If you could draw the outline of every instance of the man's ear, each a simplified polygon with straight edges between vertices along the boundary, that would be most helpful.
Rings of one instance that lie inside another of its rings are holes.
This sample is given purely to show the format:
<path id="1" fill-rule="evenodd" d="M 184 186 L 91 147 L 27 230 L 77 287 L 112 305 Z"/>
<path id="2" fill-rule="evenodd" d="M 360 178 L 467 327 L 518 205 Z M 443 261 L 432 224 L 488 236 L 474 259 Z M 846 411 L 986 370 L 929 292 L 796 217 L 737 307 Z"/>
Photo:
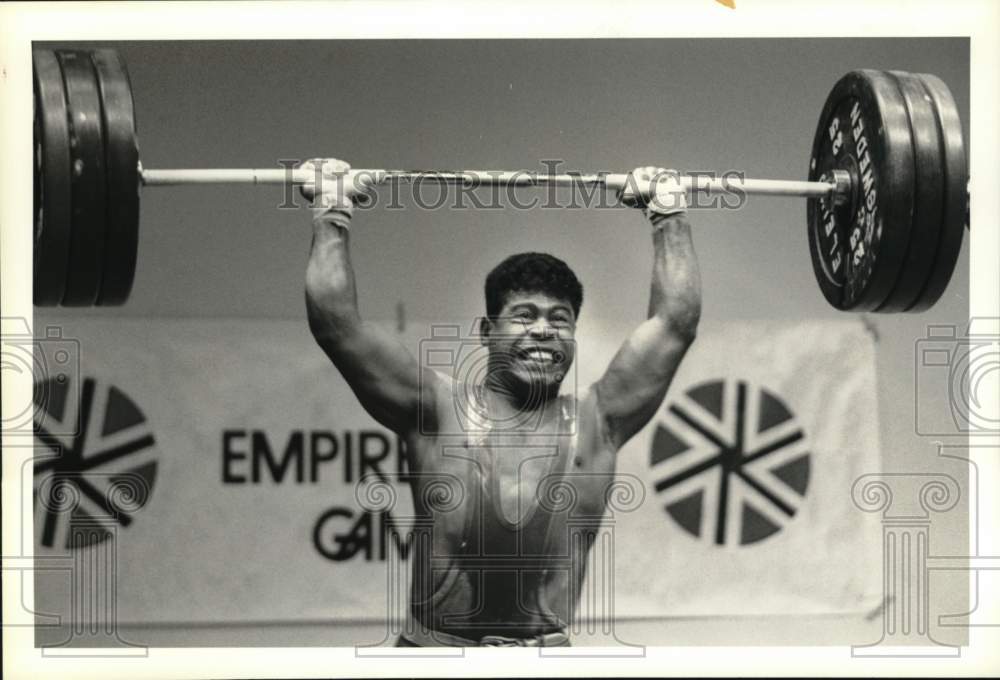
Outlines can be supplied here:
<path id="1" fill-rule="evenodd" d="M 487 345 L 489 341 L 489 335 L 492 328 L 492 321 L 486 316 L 482 316 L 479 321 L 479 331 L 480 341 L 483 346 Z"/>

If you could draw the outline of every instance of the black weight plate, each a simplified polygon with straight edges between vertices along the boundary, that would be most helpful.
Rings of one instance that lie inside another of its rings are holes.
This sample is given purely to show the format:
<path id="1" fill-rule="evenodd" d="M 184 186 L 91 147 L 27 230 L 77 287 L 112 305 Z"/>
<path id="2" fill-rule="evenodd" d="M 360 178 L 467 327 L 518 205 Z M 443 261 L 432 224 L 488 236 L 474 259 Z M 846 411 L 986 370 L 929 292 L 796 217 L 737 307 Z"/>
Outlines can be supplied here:
<path id="1" fill-rule="evenodd" d="M 908 246 L 914 189 L 913 163 L 908 114 L 899 89 L 887 74 L 872 69 L 849 72 L 836 83 L 824 106 L 814 140 L 808 178 L 813 181 L 819 180 L 835 169 L 844 169 L 852 176 L 852 198 L 841 205 L 833 206 L 828 199 L 811 199 L 807 206 L 810 248 L 815 275 L 825 299 L 840 310 L 871 311 L 884 302 L 898 278 Z"/>
<path id="2" fill-rule="evenodd" d="M 104 131 L 107 186 L 107 227 L 104 246 L 103 277 L 96 303 L 100 305 L 120 305 L 126 301 L 131 290 L 135 272 L 138 238 L 139 202 L 138 152 L 136 139 L 133 102 L 127 71 L 117 52 L 113 50 L 96 50 L 91 56 L 96 72 L 100 94 L 102 119 Z"/>
<path id="3" fill-rule="evenodd" d="M 951 278 L 961 247 L 964 231 L 964 226 L 967 222 L 968 194 L 967 190 L 968 172 L 961 120 L 953 96 L 945 83 L 935 76 L 928 74 L 916 74 L 927 90 L 936 111 L 940 136 L 942 140 L 944 201 L 943 218 L 940 228 L 941 236 L 931 274 L 917 301 L 907 311 L 917 312 L 928 309 L 940 298 Z"/>
<path id="4" fill-rule="evenodd" d="M 33 244 L 37 242 L 40 236 L 42 224 L 41 189 L 41 155 L 41 143 L 42 135 L 39 117 L 41 113 L 36 90 L 32 98 L 33 112 L 33 139 L 32 158 L 33 180 Z"/>
<path id="5" fill-rule="evenodd" d="M 34 246 L 33 303 L 40 306 L 54 306 L 60 304 L 65 291 L 71 239 L 71 163 L 66 101 L 62 73 L 58 60 L 52 51 L 35 50 L 32 57 L 36 131 L 34 138 L 34 162 L 38 179 L 35 209 L 36 220 Z"/>
<path id="6" fill-rule="evenodd" d="M 104 155 L 104 137 L 102 128 L 100 98 L 94 69 L 87 51 L 57 51 L 66 89 L 70 126 L 70 151 L 72 167 L 72 233 L 67 284 L 63 304 L 69 306 L 88 306 L 95 304 L 101 284 L 105 233 L 107 188 Z"/>
<path id="7" fill-rule="evenodd" d="M 944 205 L 944 183 L 942 177 L 942 152 L 936 112 L 924 86 L 916 75 L 893 70 L 890 75 L 896 82 L 904 99 L 910 122 L 914 164 L 915 194 L 909 247 L 897 282 L 884 303 L 878 308 L 877 312 L 903 312 L 910 308 L 919 297 L 931 273 L 938 245 Z"/>

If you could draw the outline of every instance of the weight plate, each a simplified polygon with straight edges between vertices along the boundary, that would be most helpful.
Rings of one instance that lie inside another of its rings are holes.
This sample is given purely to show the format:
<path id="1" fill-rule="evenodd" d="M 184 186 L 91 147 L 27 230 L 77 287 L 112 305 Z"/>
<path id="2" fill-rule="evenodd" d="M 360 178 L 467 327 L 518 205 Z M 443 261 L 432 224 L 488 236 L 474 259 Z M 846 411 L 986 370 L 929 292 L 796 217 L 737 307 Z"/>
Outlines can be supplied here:
<path id="1" fill-rule="evenodd" d="M 101 285 L 106 216 L 107 194 L 100 98 L 93 66 L 88 53 L 83 51 L 59 51 L 57 54 L 62 68 L 69 112 L 70 130 L 70 150 L 72 173 L 72 232 L 67 284 L 62 304 L 70 306 L 86 306 L 95 304 Z"/>
<path id="2" fill-rule="evenodd" d="M 42 224 L 41 191 L 41 141 L 42 137 L 41 126 L 39 119 L 40 107 L 38 100 L 37 91 L 34 91 L 32 102 L 33 112 L 33 139 L 32 158 L 33 180 L 33 244 L 37 242 L 40 236 Z"/>
<path id="3" fill-rule="evenodd" d="M 916 74 L 926 88 L 935 109 L 942 145 L 942 175 L 944 191 L 943 218 L 940 227 L 941 235 L 931 274 L 918 299 L 907 311 L 917 312 L 928 309 L 940 298 L 951 278 L 961 247 L 967 217 L 968 201 L 968 172 L 961 120 L 953 96 L 945 83 L 935 76 L 928 74 Z"/>
<path id="4" fill-rule="evenodd" d="M 847 170 L 853 180 L 850 199 L 834 206 L 829 199 L 811 199 L 807 207 L 810 248 L 815 275 L 825 299 L 840 310 L 871 311 L 884 302 L 898 278 L 908 246 L 914 194 L 914 176 L 912 144 L 905 103 L 895 83 L 887 74 L 872 69 L 849 72 L 836 83 L 824 106 L 813 144 L 809 175 L 811 181 L 824 180 L 833 169 Z"/>
<path id="5" fill-rule="evenodd" d="M 104 131 L 107 186 L 107 217 L 103 263 L 103 277 L 96 303 L 100 305 L 121 305 L 127 300 L 134 279 L 138 241 L 139 199 L 138 155 L 134 119 L 134 108 L 127 71 L 117 52 L 113 50 L 97 50 L 91 54 L 96 73 L 100 93 L 101 113 Z"/>
<path id="6" fill-rule="evenodd" d="M 914 210 L 911 220 L 910 244 L 898 279 L 885 302 L 878 308 L 877 312 L 904 312 L 916 302 L 930 276 L 938 246 L 943 211 L 944 185 L 942 174 L 942 152 L 936 112 L 924 86 L 916 75 L 893 70 L 890 75 L 896 82 L 903 97 L 910 122 L 915 183 Z"/>
<path id="7" fill-rule="evenodd" d="M 36 49 L 33 53 L 33 79 L 35 103 L 34 166 L 37 180 L 35 210 L 36 219 L 34 244 L 33 303 L 40 306 L 54 306 L 60 304 L 65 291 L 71 239 L 71 177 L 70 148 L 66 102 L 61 68 L 54 52 Z"/>

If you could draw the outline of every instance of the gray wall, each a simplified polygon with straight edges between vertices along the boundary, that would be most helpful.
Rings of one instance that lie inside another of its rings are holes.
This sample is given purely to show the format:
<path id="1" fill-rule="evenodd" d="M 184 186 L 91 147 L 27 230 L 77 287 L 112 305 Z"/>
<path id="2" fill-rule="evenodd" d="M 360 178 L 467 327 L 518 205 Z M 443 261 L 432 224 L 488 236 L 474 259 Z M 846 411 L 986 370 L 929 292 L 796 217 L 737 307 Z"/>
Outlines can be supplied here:
<path id="1" fill-rule="evenodd" d="M 950 85 L 968 131 L 969 47 L 967 39 L 891 39 L 861 40 L 805 39 L 198 42 L 118 43 L 132 75 L 143 163 L 148 167 L 274 167 L 277 160 L 327 155 L 344 158 L 356 167 L 541 169 L 541 159 L 562 159 L 567 169 L 623 171 L 648 163 L 688 170 L 741 170 L 754 177 L 804 178 L 820 108 L 837 77 L 854 68 L 887 68 L 936 73 Z M 584 282 L 586 295 L 579 341 L 586 342 L 587 318 L 594 314 L 621 326 L 623 337 L 646 313 L 650 260 L 648 227 L 636 213 L 624 210 L 386 210 L 376 208 L 355 219 L 353 251 L 363 315 L 392 319 L 401 301 L 411 319 L 471 318 L 482 311 L 481 278 L 506 254 L 529 249 L 547 250 L 566 259 Z M 227 316 L 304 318 L 302 283 L 311 230 L 306 210 L 276 210 L 283 198 L 279 187 L 183 187 L 143 191 L 139 274 L 128 306 L 95 313 L 136 316 Z M 837 317 L 819 294 L 809 260 L 804 201 L 751 196 L 744 210 L 702 210 L 692 214 L 704 285 L 704 319 Z M 968 314 L 968 238 L 950 287 L 935 308 L 921 315 L 872 316 L 881 344 L 879 377 L 885 451 L 889 460 L 903 465 L 930 449 L 913 434 L 913 346 L 931 324 L 964 322 Z"/>
<path id="2" fill-rule="evenodd" d="M 818 115 L 830 87 L 847 70 L 868 67 L 936 73 L 950 85 L 968 130 L 969 46 L 967 39 L 789 40 L 706 40 L 400 41 L 116 43 L 130 66 L 144 163 L 147 167 L 273 167 L 277 159 L 335 155 L 359 167 L 540 169 L 540 159 L 562 159 L 568 169 L 625 171 L 637 165 L 656 164 L 687 170 L 741 170 L 754 177 L 804 178 Z M 371 318 L 394 319 L 399 301 L 413 319 L 472 317 L 481 312 L 481 281 L 486 271 L 508 253 L 530 249 L 548 250 L 566 259 L 584 281 L 586 297 L 578 340 L 586 343 L 588 318 L 599 316 L 628 332 L 643 316 L 647 303 L 650 260 L 648 227 L 637 213 L 624 210 L 427 210 L 365 211 L 355 219 L 353 248 L 363 314 Z M 125 308 L 85 312 L 115 316 L 227 316 L 304 319 L 302 281 L 311 231 L 306 210 L 276 210 L 283 197 L 279 188 L 216 187 L 144 190 L 140 266 L 132 299 Z M 808 253 L 805 201 L 751 197 L 744 209 L 694 211 L 695 243 L 703 269 L 705 319 L 835 317 L 815 284 Z M 952 284 L 936 307 L 923 315 L 871 316 L 879 340 L 878 377 L 885 467 L 905 471 L 938 470 L 964 476 L 963 467 L 941 463 L 932 442 L 914 433 L 914 344 L 930 324 L 963 323 L 968 314 L 968 245 L 966 241 Z M 957 521 L 939 548 L 961 550 L 965 522 Z M 943 392 L 932 407 L 948 408 Z M 61 309 L 51 317 L 80 313 Z"/>

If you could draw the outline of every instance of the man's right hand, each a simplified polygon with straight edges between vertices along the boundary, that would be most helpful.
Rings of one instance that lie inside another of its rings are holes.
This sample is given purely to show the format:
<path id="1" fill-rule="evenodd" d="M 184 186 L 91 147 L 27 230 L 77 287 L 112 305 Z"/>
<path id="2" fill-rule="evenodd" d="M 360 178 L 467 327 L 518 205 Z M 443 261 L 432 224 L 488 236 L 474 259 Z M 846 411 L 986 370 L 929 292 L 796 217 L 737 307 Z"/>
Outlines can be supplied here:
<path id="1" fill-rule="evenodd" d="M 350 218 L 355 203 L 359 196 L 367 195 L 370 188 L 383 181 L 384 177 L 379 173 L 370 171 L 354 172 L 347 162 L 333 158 L 325 159 L 310 159 L 301 164 L 298 169 L 312 173 L 313 179 L 300 185 L 300 192 L 310 202 L 315 218 L 331 212 L 338 212 Z"/>

